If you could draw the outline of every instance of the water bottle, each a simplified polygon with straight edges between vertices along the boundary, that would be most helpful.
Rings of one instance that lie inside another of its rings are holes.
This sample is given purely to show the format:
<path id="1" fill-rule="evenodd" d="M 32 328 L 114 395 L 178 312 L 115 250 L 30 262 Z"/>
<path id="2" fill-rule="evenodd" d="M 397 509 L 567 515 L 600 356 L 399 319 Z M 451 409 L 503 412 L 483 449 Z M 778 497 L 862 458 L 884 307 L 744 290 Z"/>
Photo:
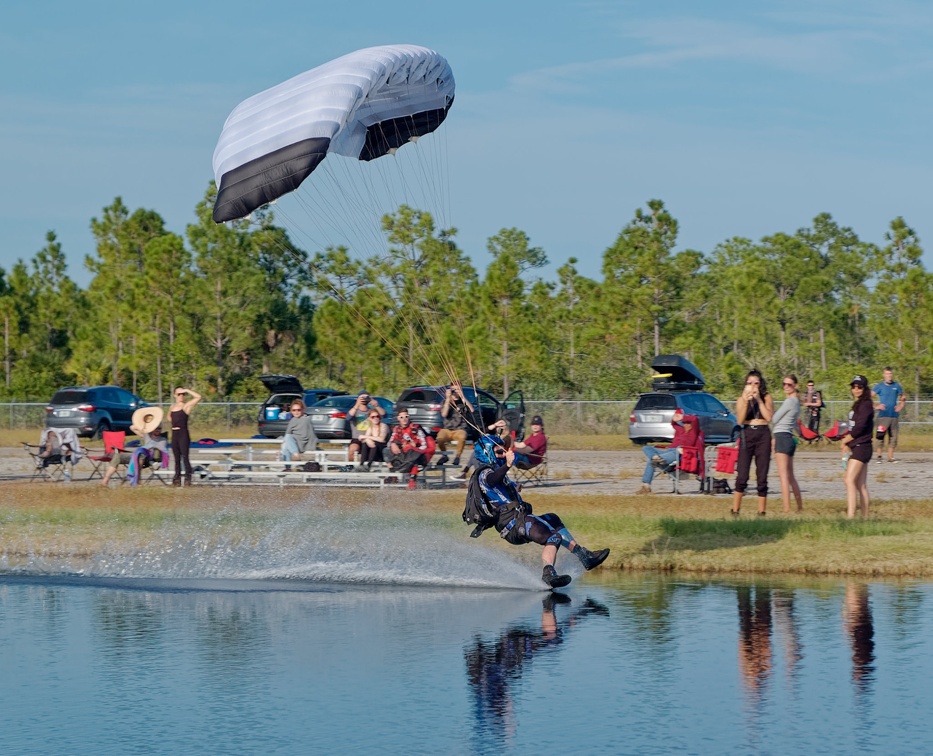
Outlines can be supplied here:
<path id="1" fill-rule="evenodd" d="M 69 483 L 71 482 L 71 470 L 66 468 L 64 471 L 64 482 Z"/>
<path id="2" fill-rule="evenodd" d="M 842 466 L 844 470 L 847 468 L 847 463 L 849 459 L 850 454 L 844 454 L 841 459 L 842 463 Z"/>
<path id="3" fill-rule="evenodd" d="M 281 460 L 281 453 L 280 451 L 276 451 L 275 456 L 275 460 L 276 462 L 280 462 Z"/>

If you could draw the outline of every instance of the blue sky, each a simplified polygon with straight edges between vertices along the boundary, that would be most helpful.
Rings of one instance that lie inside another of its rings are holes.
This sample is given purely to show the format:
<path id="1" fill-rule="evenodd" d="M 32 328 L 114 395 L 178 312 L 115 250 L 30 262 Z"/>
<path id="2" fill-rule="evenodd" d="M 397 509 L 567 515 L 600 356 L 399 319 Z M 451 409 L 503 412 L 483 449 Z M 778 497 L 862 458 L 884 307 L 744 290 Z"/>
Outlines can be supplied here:
<path id="1" fill-rule="evenodd" d="M 575 255 L 582 273 L 599 278 L 602 253 L 647 199 L 660 197 L 680 223 L 679 248 L 711 249 L 734 234 L 755 239 L 779 231 L 794 232 L 824 210 L 868 240 L 880 243 L 891 219 L 901 214 L 933 250 L 929 193 L 933 7 L 924 2 L 788 1 L 779 3 L 562 1 L 358 3 L 280 2 L 266 5 L 233 0 L 193 3 L 7 1 L 0 33 L 0 215 L 0 267 L 34 256 L 54 229 L 69 259 L 71 276 L 86 286 L 83 258 L 95 249 L 88 224 L 119 195 L 129 207 L 157 210 L 172 230 L 182 234 L 212 177 L 211 156 L 226 114 L 243 98 L 339 55 L 371 45 L 405 42 L 432 47 L 447 57 L 457 78 L 457 99 L 444 128 L 449 164 L 449 212 L 460 246 L 483 268 L 487 239 L 506 226 L 522 229 L 553 261 L 545 276 Z"/>

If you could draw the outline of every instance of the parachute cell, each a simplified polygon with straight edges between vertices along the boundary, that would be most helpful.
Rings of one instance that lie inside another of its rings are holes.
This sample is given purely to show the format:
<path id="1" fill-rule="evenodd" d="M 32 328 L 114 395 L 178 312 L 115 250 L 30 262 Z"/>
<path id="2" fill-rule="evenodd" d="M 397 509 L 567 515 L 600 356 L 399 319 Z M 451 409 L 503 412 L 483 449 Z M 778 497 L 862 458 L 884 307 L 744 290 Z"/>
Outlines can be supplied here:
<path id="1" fill-rule="evenodd" d="M 411 45 L 393 45 L 363 49 L 326 63 L 245 100 L 228 116 L 213 155 L 213 167 L 218 190 L 212 217 L 218 223 L 247 216 L 257 208 L 297 188 L 331 152 L 365 161 L 391 154 L 407 142 L 434 131 L 443 122 L 454 99 L 454 79 L 446 59 L 430 49 Z"/>

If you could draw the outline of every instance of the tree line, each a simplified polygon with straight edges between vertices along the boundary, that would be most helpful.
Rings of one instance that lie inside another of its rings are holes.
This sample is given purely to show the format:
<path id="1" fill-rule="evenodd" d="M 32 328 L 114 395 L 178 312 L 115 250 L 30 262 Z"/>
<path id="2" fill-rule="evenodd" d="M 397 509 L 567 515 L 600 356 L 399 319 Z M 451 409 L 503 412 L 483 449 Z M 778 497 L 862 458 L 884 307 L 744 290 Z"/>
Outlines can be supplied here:
<path id="1" fill-rule="evenodd" d="M 709 251 L 677 250 L 678 222 L 660 200 L 651 200 L 634 214 L 602 254 L 602 279 L 581 276 L 573 256 L 557 269 L 556 281 L 540 278 L 548 256 L 519 228 L 503 229 L 486 241 L 492 262 L 481 272 L 456 242 L 456 229 L 439 229 L 430 213 L 403 205 L 380 220 L 386 247 L 368 255 L 341 246 L 301 250 L 268 208 L 246 221 L 217 226 L 210 217 L 216 190 L 212 182 L 183 237 L 167 229 L 156 210 L 128 209 L 119 197 L 90 223 L 96 250 L 83 261 L 92 278 L 85 290 L 67 276 L 65 255 L 53 231 L 33 258 L 0 271 L 0 314 L 2 318 L 3 400 L 45 401 L 60 386 L 114 383 L 153 401 L 166 401 L 173 385 L 194 385 L 209 398 L 252 399 L 265 395 L 257 376 L 267 373 L 294 373 L 305 383 L 393 396 L 407 384 L 444 382 L 453 374 L 503 395 L 516 387 L 535 399 L 627 399 L 650 387 L 650 362 L 659 353 L 683 353 L 702 370 L 711 389 L 731 397 L 747 370 L 757 366 L 774 385 L 784 372 L 815 380 L 828 398 L 845 398 L 851 375 L 864 372 L 872 381 L 889 364 L 911 395 L 933 390 L 933 363 L 929 336 L 933 331 L 933 277 L 924 269 L 919 238 L 900 216 L 891 222 L 881 246 L 863 240 L 824 212 L 809 227 L 752 240 L 735 236 Z"/>

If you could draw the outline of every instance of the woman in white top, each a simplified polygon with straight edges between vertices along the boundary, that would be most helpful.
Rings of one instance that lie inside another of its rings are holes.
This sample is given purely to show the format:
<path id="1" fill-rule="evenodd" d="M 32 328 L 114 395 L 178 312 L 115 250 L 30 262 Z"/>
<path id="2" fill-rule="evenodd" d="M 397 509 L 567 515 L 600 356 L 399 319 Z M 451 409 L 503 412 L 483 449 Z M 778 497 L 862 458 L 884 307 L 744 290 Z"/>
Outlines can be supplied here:
<path id="1" fill-rule="evenodd" d="M 361 443 L 361 464 L 366 470 L 370 470 L 374 461 L 383 461 L 382 453 L 386 446 L 390 429 L 388 424 L 382 422 L 381 414 L 375 407 L 369 410 L 367 427 L 359 439 Z"/>
<path id="2" fill-rule="evenodd" d="M 804 511 L 800 488 L 793 471 L 793 458 L 796 446 L 793 434 L 799 419 L 801 405 L 799 400 L 797 379 L 795 375 L 789 374 L 782 379 L 782 386 L 785 396 L 784 401 L 772 416 L 773 428 L 773 438 L 772 445 L 779 474 L 784 513 L 790 513 L 790 496 L 792 491 L 795 498 L 798 512 Z"/>

